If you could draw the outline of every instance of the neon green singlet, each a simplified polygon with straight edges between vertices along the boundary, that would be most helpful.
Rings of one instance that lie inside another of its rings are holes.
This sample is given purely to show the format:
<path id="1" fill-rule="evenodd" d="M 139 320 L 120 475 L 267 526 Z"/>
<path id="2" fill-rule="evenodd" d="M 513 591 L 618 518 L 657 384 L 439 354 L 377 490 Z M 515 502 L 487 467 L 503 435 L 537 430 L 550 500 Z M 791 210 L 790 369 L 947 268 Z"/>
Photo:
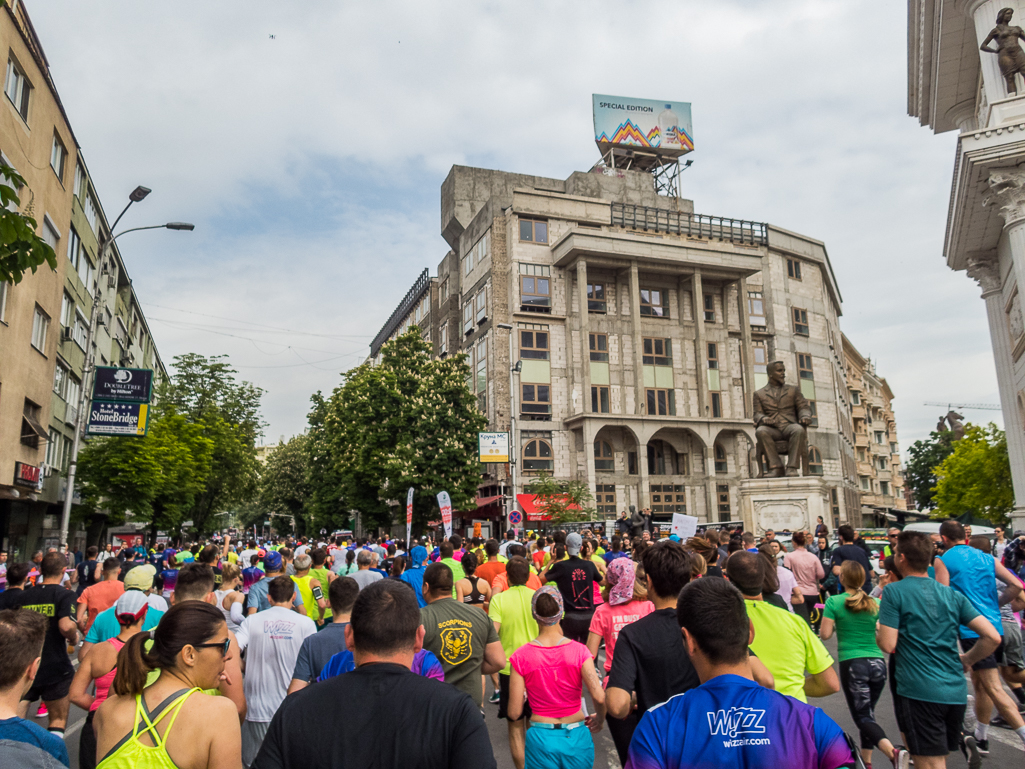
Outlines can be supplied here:
<path id="1" fill-rule="evenodd" d="M 166 742 L 179 712 L 186 699 L 201 689 L 195 688 L 187 691 L 161 710 L 152 721 L 142 701 L 142 694 L 136 696 L 135 726 L 131 734 L 127 736 L 97 765 L 97 769 L 178 769 L 167 753 Z M 159 734 L 156 727 L 170 712 L 171 719 L 162 739 Z M 148 732 L 156 745 L 148 746 L 139 742 L 139 737 Z M 146 727 L 139 731 L 144 722 Z"/>

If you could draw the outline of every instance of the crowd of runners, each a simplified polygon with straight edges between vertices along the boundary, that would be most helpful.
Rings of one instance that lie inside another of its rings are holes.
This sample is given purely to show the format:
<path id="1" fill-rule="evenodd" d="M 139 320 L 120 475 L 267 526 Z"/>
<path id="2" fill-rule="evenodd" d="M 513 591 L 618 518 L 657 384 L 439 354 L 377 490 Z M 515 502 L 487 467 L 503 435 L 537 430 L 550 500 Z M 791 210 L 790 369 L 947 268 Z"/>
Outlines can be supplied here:
<path id="1" fill-rule="evenodd" d="M 1009 539 L 975 536 L 957 521 L 945 521 L 936 535 L 893 529 L 878 563 L 850 526 L 841 526 L 835 543 L 820 520 L 816 531 L 792 532 L 788 549 L 774 535 L 728 530 L 658 538 L 626 518 L 610 539 L 589 530 L 493 539 L 351 540 L 210 541 L 181 548 L 132 546 L 78 554 L 38 553 L 27 563 L 0 562 L 0 767 L 67 767 L 65 736 L 71 703 L 88 712 L 78 739 L 80 769 L 315 769 L 319 767 L 496 767 L 485 718 L 506 721 L 515 769 L 588 769 L 595 761 L 594 735 L 607 728 L 622 764 L 633 769 L 704 767 L 871 767 L 873 759 L 901 769 L 943 767 L 952 752 L 977 769 L 988 752 L 990 727 L 1013 730 L 1025 745 L 1022 627 L 1025 532 Z M 810 701 L 843 691 L 854 727 L 849 734 Z M 888 685 L 900 734 L 887 734 L 875 718 L 876 704 Z M 838 661 L 822 642 L 837 636 Z M 969 703 L 978 726 L 963 729 Z"/>

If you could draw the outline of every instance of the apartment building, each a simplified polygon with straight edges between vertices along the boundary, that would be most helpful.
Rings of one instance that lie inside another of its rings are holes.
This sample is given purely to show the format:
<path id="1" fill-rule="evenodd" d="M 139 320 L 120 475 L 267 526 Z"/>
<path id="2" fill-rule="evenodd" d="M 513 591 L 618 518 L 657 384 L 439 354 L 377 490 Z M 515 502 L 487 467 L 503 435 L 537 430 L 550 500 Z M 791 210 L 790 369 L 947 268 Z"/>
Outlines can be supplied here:
<path id="1" fill-rule="evenodd" d="M 861 503 L 862 526 L 888 526 L 887 514 L 892 510 L 906 511 L 905 486 L 901 461 L 895 414 L 892 407 L 893 393 L 885 378 L 879 376 L 871 359 L 864 356 L 843 336 L 843 354 L 846 368 L 852 427 L 854 433 L 855 455 Z"/>
<path id="2" fill-rule="evenodd" d="M 859 503 L 840 321 L 841 299 L 824 243 L 771 225 L 694 213 L 692 201 L 655 194 L 650 173 L 600 167 L 562 180 L 455 166 L 441 187 L 442 234 L 451 248 L 432 279 L 425 272 L 375 339 L 370 358 L 401 329 L 416 322 L 441 356 L 465 352 L 472 370 L 471 385 L 493 431 L 510 431 L 518 462 L 514 489 L 509 466 L 485 465 L 478 502 L 491 504 L 495 493 L 514 493 L 529 522 L 533 518 L 531 498 L 524 490 L 540 471 L 588 482 L 600 517 L 610 518 L 630 505 L 652 508 L 655 520 L 668 524 L 673 512 L 686 512 L 710 523 L 738 519 L 740 482 L 756 475 L 751 394 L 766 382 L 766 363 L 778 359 L 815 407 L 807 472 L 827 482 L 834 525 L 857 518 Z M 483 508 L 463 513 L 464 521 L 493 516 Z"/>
<path id="3" fill-rule="evenodd" d="M 14 286 L 0 284 L 0 542 L 11 560 L 28 559 L 34 550 L 59 545 L 61 511 L 66 491 L 65 473 L 70 455 L 86 357 L 86 341 L 95 296 L 103 303 L 94 337 L 97 364 L 153 368 L 158 378 L 165 372 L 117 247 L 108 250 L 103 264 L 97 256 L 99 240 L 110 228 L 50 74 L 46 58 L 23 2 L 6 3 L 0 11 L 0 38 L 7 48 L 5 91 L 0 110 L 0 153 L 27 181 L 21 193 L 21 210 L 33 214 L 42 235 L 58 255 L 56 272 L 44 266 Z M 86 532 L 80 528 L 69 535 L 71 546 L 84 544 Z"/>

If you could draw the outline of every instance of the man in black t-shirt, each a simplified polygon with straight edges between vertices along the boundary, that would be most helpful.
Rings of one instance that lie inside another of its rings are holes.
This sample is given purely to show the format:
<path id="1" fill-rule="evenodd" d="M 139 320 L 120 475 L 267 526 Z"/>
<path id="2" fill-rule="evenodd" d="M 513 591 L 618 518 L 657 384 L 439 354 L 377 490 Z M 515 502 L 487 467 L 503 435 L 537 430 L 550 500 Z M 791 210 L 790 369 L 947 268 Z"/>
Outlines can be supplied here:
<path id="1" fill-rule="evenodd" d="M 409 584 L 391 579 L 376 581 L 359 591 L 346 632 L 346 644 L 353 652 L 356 669 L 293 693 L 284 700 L 273 717 L 252 769 L 328 769 L 341 765 L 357 767 L 381 766 L 438 769 L 497 769 L 485 721 L 471 697 L 450 684 L 411 673 L 414 652 L 423 639 L 420 607 Z"/>
<path id="2" fill-rule="evenodd" d="M 842 563 L 847 560 L 853 560 L 861 564 L 865 572 L 865 581 L 863 589 L 868 594 L 872 589 L 872 568 L 864 549 L 854 544 L 855 538 L 855 533 L 852 526 L 846 524 L 839 527 L 838 532 L 841 544 L 831 552 L 830 565 L 832 573 L 839 577 L 841 570 Z"/>
<path id="3" fill-rule="evenodd" d="M 11 564 L 7 572 L 8 584 L 6 590 L 0 594 L 0 610 L 19 608 L 24 590 L 32 564 L 27 562 Z"/>
<path id="4" fill-rule="evenodd" d="M 627 752 L 633 732 L 640 718 L 649 708 L 685 691 L 698 687 L 701 683 L 684 646 L 676 613 L 677 595 L 691 579 L 693 560 L 680 544 L 672 541 L 663 541 L 646 549 L 642 558 L 647 582 L 647 597 L 655 604 L 655 611 L 622 629 L 615 644 L 615 651 L 606 689 L 606 703 L 609 729 L 623 764 L 626 760 Z M 637 710 L 631 711 L 631 692 L 636 692 Z"/>
<path id="5" fill-rule="evenodd" d="M 68 692 L 75 672 L 67 651 L 67 645 L 77 643 L 78 633 L 73 614 L 75 602 L 75 593 L 61 586 L 67 561 L 62 553 L 52 552 L 45 555 L 40 566 L 42 584 L 24 589 L 19 604 L 20 608 L 36 611 L 48 618 L 48 627 L 43 647 L 39 669 L 31 689 L 24 695 L 23 700 L 29 702 L 41 697 L 49 713 L 49 731 L 63 737 L 69 710 Z"/>
<path id="6" fill-rule="evenodd" d="M 79 598 L 86 588 L 96 584 L 99 580 L 97 576 L 99 569 L 99 565 L 97 559 L 98 548 L 95 546 L 90 546 L 86 551 L 86 559 L 76 566 L 76 570 L 78 575 L 76 595 Z"/>
<path id="7" fill-rule="evenodd" d="M 565 612 L 561 625 L 563 633 L 566 637 L 586 644 L 594 611 L 594 583 L 601 583 L 601 577 L 596 566 L 593 562 L 579 558 L 582 545 L 582 536 L 577 533 L 570 533 L 566 538 L 567 560 L 554 562 L 539 576 L 542 583 L 555 582 L 562 596 Z"/>

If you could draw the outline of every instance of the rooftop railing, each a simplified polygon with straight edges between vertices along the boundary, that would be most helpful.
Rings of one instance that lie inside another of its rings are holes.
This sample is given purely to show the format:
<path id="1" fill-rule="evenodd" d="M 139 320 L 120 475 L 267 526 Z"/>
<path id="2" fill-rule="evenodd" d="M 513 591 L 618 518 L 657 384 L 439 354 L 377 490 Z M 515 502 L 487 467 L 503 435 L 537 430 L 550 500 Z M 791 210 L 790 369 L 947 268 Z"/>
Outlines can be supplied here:
<path id="1" fill-rule="evenodd" d="M 747 245 L 768 246 L 767 224 L 763 223 L 699 214 L 685 213 L 644 206 L 620 203 L 611 203 L 611 225 L 637 230 L 666 233 L 718 240 Z"/>

